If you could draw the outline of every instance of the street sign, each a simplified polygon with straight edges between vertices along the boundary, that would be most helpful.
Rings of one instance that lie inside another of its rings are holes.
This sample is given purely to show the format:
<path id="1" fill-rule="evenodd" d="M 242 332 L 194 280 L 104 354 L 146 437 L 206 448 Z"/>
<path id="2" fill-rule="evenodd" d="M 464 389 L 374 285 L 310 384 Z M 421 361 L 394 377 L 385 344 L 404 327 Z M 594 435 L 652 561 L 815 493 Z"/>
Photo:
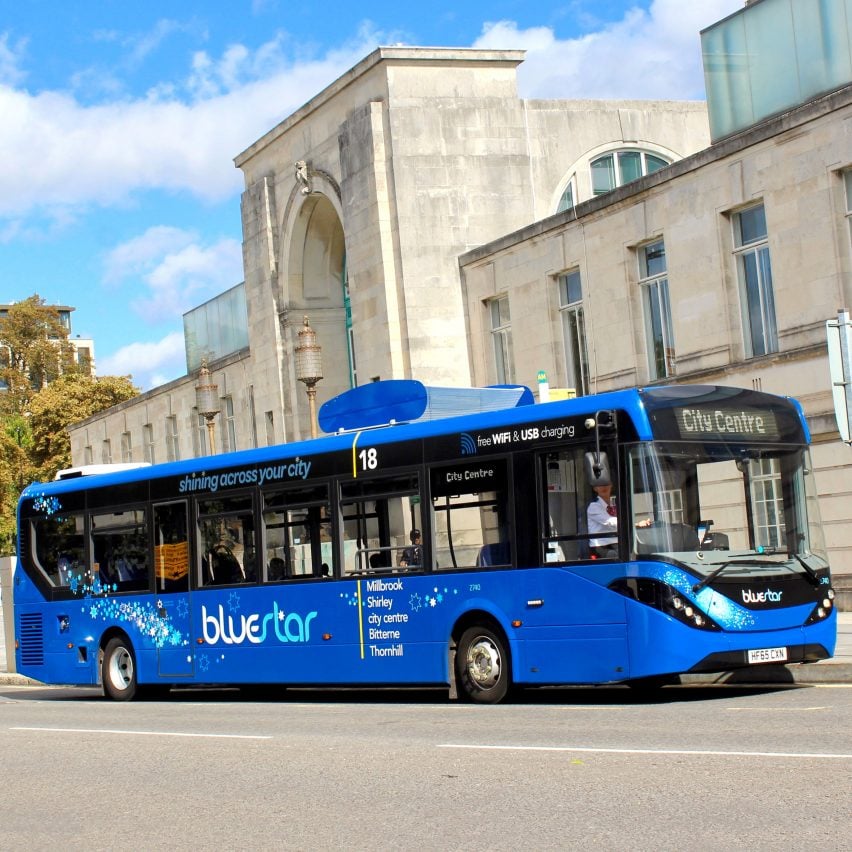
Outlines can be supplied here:
<path id="1" fill-rule="evenodd" d="M 539 402 L 546 402 L 550 401 L 550 389 L 546 371 L 540 370 L 537 375 L 537 380 L 539 392 Z"/>
<path id="2" fill-rule="evenodd" d="M 845 443 L 852 443 L 852 324 L 847 310 L 839 310 L 837 320 L 830 320 L 826 322 L 828 354 L 836 419 L 841 438 Z"/>

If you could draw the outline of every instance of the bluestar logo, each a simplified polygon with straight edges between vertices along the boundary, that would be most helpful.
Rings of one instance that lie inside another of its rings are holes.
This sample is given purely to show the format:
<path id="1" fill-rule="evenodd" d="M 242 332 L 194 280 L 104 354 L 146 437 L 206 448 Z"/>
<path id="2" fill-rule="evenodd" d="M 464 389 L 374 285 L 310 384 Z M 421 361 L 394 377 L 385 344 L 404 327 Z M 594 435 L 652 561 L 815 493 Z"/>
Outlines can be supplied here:
<path id="1" fill-rule="evenodd" d="M 756 592 L 746 589 L 741 591 L 743 603 L 764 603 L 771 602 L 776 603 L 780 602 L 783 592 L 779 591 L 768 590 L 761 592 Z"/>
<path id="2" fill-rule="evenodd" d="M 303 616 L 295 612 L 287 613 L 280 609 L 277 602 L 273 602 L 273 610 L 262 617 L 259 613 L 235 616 L 230 614 L 226 616 L 222 605 L 218 605 L 218 614 L 208 614 L 206 607 L 202 605 L 201 611 L 204 640 L 210 645 L 221 641 L 227 644 L 239 645 L 246 641 L 256 644 L 262 644 L 266 639 L 270 622 L 273 626 L 275 637 L 282 643 L 307 643 L 310 639 L 310 623 L 319 614 L 314 610 Z"/>

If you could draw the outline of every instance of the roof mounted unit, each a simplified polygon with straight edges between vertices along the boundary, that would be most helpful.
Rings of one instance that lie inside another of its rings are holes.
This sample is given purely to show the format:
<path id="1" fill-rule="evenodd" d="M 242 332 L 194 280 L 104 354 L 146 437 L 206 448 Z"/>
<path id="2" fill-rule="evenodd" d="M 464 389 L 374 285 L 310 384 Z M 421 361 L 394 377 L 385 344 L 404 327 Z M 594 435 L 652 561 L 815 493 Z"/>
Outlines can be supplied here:
<path id="1" fill-rule="evenodd" d="M 58 471 L 54 478 L 56 480 L 63 480 L 86 476 L 104 474 L 130 470 L 142 467 L 147 467 L 151 464 L 147 462 L 139 462 L 137 463 L 125 463 L 95 464 L 78 466 Z"/>
<path id="2" fill-rule="evenodd" d="M 463 388 L 429 387 L 416 380 L 386 380 L 355 387 L 329 400 L 321 406 L 318 417 L 320 428 L 327 434 L 416 421 L 434 420 L 474 413 L 506 409 L 534 403 L 534 396 L 528 387 L 520 385 L 505 385 L 482 388 Z"/>

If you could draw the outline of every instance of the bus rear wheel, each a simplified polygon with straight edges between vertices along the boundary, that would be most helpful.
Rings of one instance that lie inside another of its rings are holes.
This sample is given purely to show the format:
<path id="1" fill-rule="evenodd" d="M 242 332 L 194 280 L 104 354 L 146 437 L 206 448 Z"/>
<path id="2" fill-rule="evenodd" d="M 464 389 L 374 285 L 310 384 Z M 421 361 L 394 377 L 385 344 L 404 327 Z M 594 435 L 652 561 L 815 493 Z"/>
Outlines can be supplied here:
<path id="1" fill-rule="evenodd" d="M 134 651 L 131 644 L 122 638 L 115 637 L 109 640 L 104 650 L 102 661 L 102 682 L 105 694 L 113 700 L 130 700 L 136 695 L 138 686 Z"/>
<path id="2" fill-rule="evenodd" d="M 478 703 L 497 703 L 503 700 L 508 693 L 510 682 L 509 655 L 504 641 L 494 630 L 479 626 L 466 629 L 458 643 L 455 659 L 457 685 L 459 689 L 459 695 L 466 700 Z"/>

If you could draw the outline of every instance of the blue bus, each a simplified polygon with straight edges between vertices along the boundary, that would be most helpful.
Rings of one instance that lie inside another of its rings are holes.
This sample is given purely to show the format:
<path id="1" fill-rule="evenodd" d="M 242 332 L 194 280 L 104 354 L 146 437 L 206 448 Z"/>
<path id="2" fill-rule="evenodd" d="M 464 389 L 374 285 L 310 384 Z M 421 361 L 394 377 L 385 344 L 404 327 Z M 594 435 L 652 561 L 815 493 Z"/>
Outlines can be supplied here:
<path id="1" fill-rule="evenodd" d="M 652 387 L 536 404 L 527 388 L 442 390 L 395 380 L 354 389 L 326 403 L 319 413 L 325 436 L 296 443 L 108 472 L 75 469 L 23 491 L 18 508 L 18 566 L 13 584 L 17 671 L 48 684 L 101 685 L 107 697 L 120 700 L 181 685 L 445 685 L 461 699 L 497 703 L 515 687 L 606 683 L 655 684 L 689 673 L 719 672 L 774 663 L 797 664 L 829 658 L 835 649 L 837 621 L 803 413 L 792 399 L 734 388 L 711 386 Z"/>

